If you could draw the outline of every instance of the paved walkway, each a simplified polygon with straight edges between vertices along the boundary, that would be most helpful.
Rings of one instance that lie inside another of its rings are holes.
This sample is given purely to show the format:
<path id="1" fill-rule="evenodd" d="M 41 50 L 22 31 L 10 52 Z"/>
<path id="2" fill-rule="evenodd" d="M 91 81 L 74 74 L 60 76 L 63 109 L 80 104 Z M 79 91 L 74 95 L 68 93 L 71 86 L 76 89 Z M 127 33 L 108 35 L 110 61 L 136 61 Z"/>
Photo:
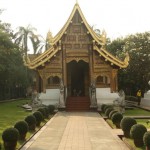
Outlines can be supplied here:
<path id="1" fill-rule="evenodd" d="M 58 112 L 37 134 L 20 150 L 74 150 L 128 150 L 128 148 L 120 139 L 117 135 L 122 130 L 118 130 L 112 129 L 110 127 L 97 112 Z"/>

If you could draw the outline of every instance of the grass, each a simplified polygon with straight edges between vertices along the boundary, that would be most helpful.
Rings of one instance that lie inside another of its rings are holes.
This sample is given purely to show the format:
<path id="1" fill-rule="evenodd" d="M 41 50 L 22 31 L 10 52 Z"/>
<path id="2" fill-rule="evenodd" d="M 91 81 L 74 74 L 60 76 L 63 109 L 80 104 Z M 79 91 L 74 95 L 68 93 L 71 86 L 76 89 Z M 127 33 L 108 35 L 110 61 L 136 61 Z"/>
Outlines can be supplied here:
<path id="1" fill-rule="evenodd" d="M 24 109 L 20 107 L 21 105 L 26 103 L 30 101 L 28 100 L 18 100 L 16 101 L 8 102 L 4 103 L 0 103 L 0 115 L 1 113 L 0 122 L 0 135 L 1 137 L 2 133 L 6 128 L 13 127 L 16 122 L 21 120 L 25 120 L 23 119 L 28 115 L 32 113 L 33 112 L 28 112 L 24 110 Z"/>
<path id="2" fill-rule="evenodd" d="M 129 138 L 124 138 L 124 142 L 130 146 L 131 147 L 133 148 L 131 149 L 138 150 L 145 150 L 146 149 L 145 146 L 141 147 L 136 147 L 134 144 L 134 143 L 133 139 Z"/>
<path id="3" fill-rule="evenodd" d="M 2 137 L 1 139 L 3 131 L 7 128 L 12 127 L 14 126 L 16 122 L 26 119 L 24 118 L 30 114 L 32 114 L 32 112 L 28 112 L 24 110 L 26 109 L 24 109 L 20 106 L 29 102 L 31 101 L 28 99 L 23 99 L 25 100 L 21 99 L 23 100 L 11 101 L 13 102 L 0 103 L 0 112 L 1 116 L 0 119 L 0 143 L 2 144 L 2 148 L 1 150 L 5 149 L 3 147 Z M 37 131 L 48 121 L 48 119 L 44 119 L 46 120 L 40 124 L 42 125 L 40 127 L 36 127 L 36 131 L 34 132 L 28 132 L 26 138 L 27 139 L 28 139 Z M 17 149 L 18 148 L 26 141 L 18 141 L 17 145 Z"/>
<path id="4" fill-rule="evenodd" d="M 124 115 L 127 116 L 150 116 L 150 111 L 147 111 L 139 108 L 135 108 L 133 109 L 129 109 L 125 111 Z"/>

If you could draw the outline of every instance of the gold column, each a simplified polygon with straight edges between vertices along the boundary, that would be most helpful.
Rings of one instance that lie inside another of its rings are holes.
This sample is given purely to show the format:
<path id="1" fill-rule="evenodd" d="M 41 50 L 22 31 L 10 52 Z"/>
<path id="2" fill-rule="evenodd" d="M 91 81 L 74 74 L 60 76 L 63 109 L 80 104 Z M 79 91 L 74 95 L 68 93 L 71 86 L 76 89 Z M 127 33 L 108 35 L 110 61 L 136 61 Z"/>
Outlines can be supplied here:
<path id="1" fill-rule="evenodd" d="M 89 51 L 89 71 L 90 83 L 92 82 L 94 78 L 93 75 L 93 52 L 90 46 Z"/>
<path id="2" fill-rule="evenodd" d="M 118 89 L 118 81 L 117 76 L 118 70 L 116 69 L 112 69 L 111 74 L 111 92 L 116 92 Z"/>
<path id="3" fill-rule="evenodd" d="M 67 87 L 67 74 L 66 61 L 66 54 L 65 49 L 62 45 L 63 48 L 62 53 L 62 70 L 63 78 L 64 86 Z"/>

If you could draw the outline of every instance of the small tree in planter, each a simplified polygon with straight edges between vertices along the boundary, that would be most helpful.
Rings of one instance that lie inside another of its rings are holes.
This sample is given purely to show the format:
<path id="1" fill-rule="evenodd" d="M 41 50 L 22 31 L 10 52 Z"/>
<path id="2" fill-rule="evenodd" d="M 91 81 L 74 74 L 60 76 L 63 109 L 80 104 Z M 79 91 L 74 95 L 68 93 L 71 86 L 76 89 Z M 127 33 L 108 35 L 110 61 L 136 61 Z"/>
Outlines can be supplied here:
<path id="1" fill-rule="evenodd" d="M 15 128 L 7 128 L 7 129 L 3 131 L 2 136 L 2 138 L 4 142 L 4 146 L 5 150 L 15 150 L 17 145 L 17 141 L 19 137 L 19 131 Z"/>
<path id="2" fill-rule="evenodd" d="M 36 125 L 36 119 L 34 115 L 30 115 L 26 117 L 25 120 L 27 123 L 29 127 L 29 130 L 34 131 L 35 131 Z"/>
<path id="3" fill-rule="evenodd" d="M 43 119 L 43 116 L 41 112 L 37 111 L 32 114 L 35 116 L 36 120 L 36 125 L 39 126 L 40 126 L 41 123 Z"/>
<path id="4" fill-rule="evenodd" d="M 26 136 L 27 133 L 29 128 L 27 122 L 23 121 L 19 121 L 14 125 L 14 129 L 15 127 L 19 132 L 19 139 L 21 140 L 25 140 Z"/>
<path id="5" fill-rule="evenodd" d="M 143 141 L 143 137 L 145 133 L 146 131 L 147 133 L 147 130 L 145 126 L 141 124 L 136 124 L 132 126 L 130 132 L 130 134 L 134 141 L 135 146 L 138 147 L 142 147 L 144 145 Z"/>
<path id="6" fill-rule="evenodd" d="M 109 118 L 109 116 L 110 112 L 114 110 L 114 109 L 110 107 L 111 108 L 107 108 L 105 111 L 105 115 Z"/>
<path id="7" fill-rule="evenodd" d="M 123 130 L 124 134 L 125 137 L 129 138 L 130 136 L 130 131 L 131 127 L 135 124 L 137 124 L 136 120 L 130 117 L 124 117 L 121 121 L 120 125 L 122 130 Z"/>
<path id="8" fill-rule="evenodd" d="M 120 128 L 120 123 L 123 117 L 124 116 L 120 113 L 118 112 L 114 114 L 113 114 L 111 119 L 112 119 L 113 124 L 117 125 L 116 126 L 116 128 Z"/>
<path id="9" fill-rule="evenodd" d="M 143 140 L 146 147 L 146 150 L 150 150 L 150 131 L 147 132 L 146 131 L 143 137 Z"/>

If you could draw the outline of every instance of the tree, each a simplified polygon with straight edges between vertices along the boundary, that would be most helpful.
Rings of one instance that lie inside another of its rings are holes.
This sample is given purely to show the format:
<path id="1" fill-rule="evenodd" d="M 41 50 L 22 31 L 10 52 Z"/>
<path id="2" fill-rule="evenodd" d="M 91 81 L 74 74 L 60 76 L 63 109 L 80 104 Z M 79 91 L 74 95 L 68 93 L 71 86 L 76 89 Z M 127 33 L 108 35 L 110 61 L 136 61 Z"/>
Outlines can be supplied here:
<path id="1" fill-rule="evenodd" d="M 143 33 L 138 33 L 134 35 L 130 35 L 124 38 L 119 38 L 113 41 L 108 45 L 107 44 L 107 49 L 113 54 L 121 59 L 123 58 L 125 53 L 128 52 L 130 57 L 130 59 L 129 66 L 125 69 L 119 70 L 119 78 L 118 84 L 119 82 L 119 88 L 125 90 L 127 94 L 131 95 L 135 95 L 136 91 L 139 89 L 143 90 L 142 91 L 142 95 L 148 88 L 148 84 L 147 84 L 150 79 L 150 32 L 147 32 Z"/>
<path id="2" fill-rule="evenodd" d="M 21 26 L 18 28 L 18 32 L 16 32 L 14 36 L 15 40 L 15 43 L 19 45 L 23 52 L 23 54 L 27 55 L 27 53 L 29 49 L 29 40 L 31 40 L 34 36 L 35 38 L 35 33 L 33 33 L 37 30 L 34 28 L 30 25 L 29 24 L 26 28 Z"/>
<path id="3" fill-rule="evenodd" d="M 19 49 L 19 47 L 18 45 L 14 43 L 13 38 L 14 37 L 13 32 L 11 28 L 11 25 L 7 23 L 2 23 L 0 20 L 0 100 L 15 98 L 24 96 L 26 87 L 28 86 L 30 82 L 29 83 L 30 77 L 28 76 L 26 76 L 26 69 L 24 65 L 23 66 L 22 54 Z"/>
<path id="4" fill-rule="evenodd" d="M 30 37 L 30 39 L 32 43 L 33 48 L 33 52 L 34 54 L 41 53 L 42 53 L 42 50 L 45 45 L 45 43 L 43 37 L 39 35 L 32 35 L 34 36 Z"/>

